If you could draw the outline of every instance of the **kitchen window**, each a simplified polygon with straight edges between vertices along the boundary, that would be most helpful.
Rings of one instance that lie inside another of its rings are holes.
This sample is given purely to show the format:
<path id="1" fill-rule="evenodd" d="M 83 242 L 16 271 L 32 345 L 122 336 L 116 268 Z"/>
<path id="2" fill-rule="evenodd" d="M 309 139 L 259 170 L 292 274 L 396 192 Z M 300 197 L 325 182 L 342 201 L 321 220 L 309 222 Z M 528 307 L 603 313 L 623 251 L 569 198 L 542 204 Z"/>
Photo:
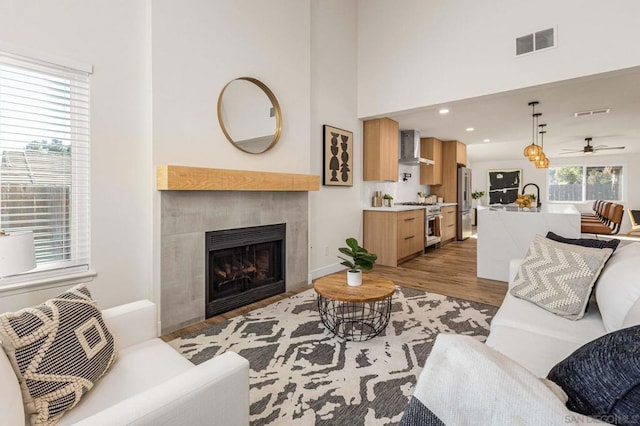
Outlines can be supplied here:
<path id="1" fill-rule="evenodd" d="M 622 201 L 623 167 L 618 165 L 607 165 L 603 166 L 571 166 L 549 167 L 548 172 L 548 192 L 550 201 L 565 202 L 583 202 L 597 200 Z"/>
<path id="2" fill-rule="evenodd" d="M 29 283 L 57 279 L 88 270 L 90 249 L 89 232 L 89 72 L 52 63 L 48 57 L 46 62 L 0 50 L 0 228 L 9 233 L 16 231 L 33 231 L 35 241 L 37 268 L 26 273 L 3 279 L 2 284 Z"/>

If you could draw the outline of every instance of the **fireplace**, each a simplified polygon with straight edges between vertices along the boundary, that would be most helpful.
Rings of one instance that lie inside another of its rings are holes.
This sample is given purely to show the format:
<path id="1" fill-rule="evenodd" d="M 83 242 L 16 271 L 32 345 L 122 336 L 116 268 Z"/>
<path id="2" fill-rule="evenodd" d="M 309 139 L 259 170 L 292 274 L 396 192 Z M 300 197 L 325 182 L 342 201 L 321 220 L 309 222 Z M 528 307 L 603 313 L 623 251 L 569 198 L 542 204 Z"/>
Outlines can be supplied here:
<path id="1" fill-rule="evenodd" d="M 205 290 L 206 318 L 249 304 L 285 291 L 285 253 L 286 225 L 282 224 L 268 225 L 206 232 Z"/>

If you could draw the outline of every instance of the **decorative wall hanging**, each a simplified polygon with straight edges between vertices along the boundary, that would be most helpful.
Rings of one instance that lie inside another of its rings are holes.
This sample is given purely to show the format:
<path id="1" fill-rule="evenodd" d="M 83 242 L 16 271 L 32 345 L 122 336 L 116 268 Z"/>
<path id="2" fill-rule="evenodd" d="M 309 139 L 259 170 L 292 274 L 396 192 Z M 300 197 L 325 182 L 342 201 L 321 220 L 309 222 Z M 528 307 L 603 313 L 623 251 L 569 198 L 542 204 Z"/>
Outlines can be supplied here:
<path id="1" fill-rule="evenodd" d="M 326 186 L 353 186 L 353 133 L 349 131 L 336 128 L 325 124 L 323 128 L 324 141 L 323 172 L 323 184 Z"/>
<path id="2" fill-rule="evenodd" d="M 489 170 L 488 175 L 488 181 L 489 185 L 488 189 L 489 197 L 489 204 L 510 204 L 516 201 L 522 185 L 522 169 L 502 169 L 498 170 Z"/>

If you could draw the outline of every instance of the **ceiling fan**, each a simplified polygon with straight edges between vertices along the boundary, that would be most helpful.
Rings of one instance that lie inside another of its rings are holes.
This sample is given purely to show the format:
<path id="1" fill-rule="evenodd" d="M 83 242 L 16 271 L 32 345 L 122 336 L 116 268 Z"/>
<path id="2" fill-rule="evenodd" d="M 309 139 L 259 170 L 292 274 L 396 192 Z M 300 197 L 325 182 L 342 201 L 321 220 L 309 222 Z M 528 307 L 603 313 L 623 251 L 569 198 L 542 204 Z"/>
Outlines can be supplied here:
<path id="1" fill-rule="evenodd" d="M 585 154 L 592 154 L 598 151 L 604 150 L 625 149 L 625 146 L 609 147 L 605 145 L 592 146 L 591 144 L 592 138 L 589 137 L 585 138 L 586 144 L 582 149 L 578 150 L 574 150 L 562 149 L 566 152 L 560 153 L 563 154 L 576 153 L 581 152 Z"/>

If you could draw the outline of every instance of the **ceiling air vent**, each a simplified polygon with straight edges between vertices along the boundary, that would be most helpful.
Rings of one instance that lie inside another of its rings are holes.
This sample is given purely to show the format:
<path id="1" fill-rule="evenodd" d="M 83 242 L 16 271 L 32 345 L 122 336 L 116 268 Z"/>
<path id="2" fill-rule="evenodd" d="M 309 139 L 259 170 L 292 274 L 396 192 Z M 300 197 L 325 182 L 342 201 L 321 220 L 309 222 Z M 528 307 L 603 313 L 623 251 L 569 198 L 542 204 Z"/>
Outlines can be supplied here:
<path id="1" fill-rule="evenodd" d="M 603 109 L 599 109 L 586 111 L 576 112 L 574 113 L 574 117 L 593 116 L 593 115 L 606 114 L 610 113 L 610 108 L 605 108 Z"/>
<path id="2" fill-rule="evenodd" d="M 516 56 L 517 56 L 549 48 L 554 47 L 556 43 L 555 36 L 555 32 L 554 28 L 550 28 L 516 38 Z"/>

